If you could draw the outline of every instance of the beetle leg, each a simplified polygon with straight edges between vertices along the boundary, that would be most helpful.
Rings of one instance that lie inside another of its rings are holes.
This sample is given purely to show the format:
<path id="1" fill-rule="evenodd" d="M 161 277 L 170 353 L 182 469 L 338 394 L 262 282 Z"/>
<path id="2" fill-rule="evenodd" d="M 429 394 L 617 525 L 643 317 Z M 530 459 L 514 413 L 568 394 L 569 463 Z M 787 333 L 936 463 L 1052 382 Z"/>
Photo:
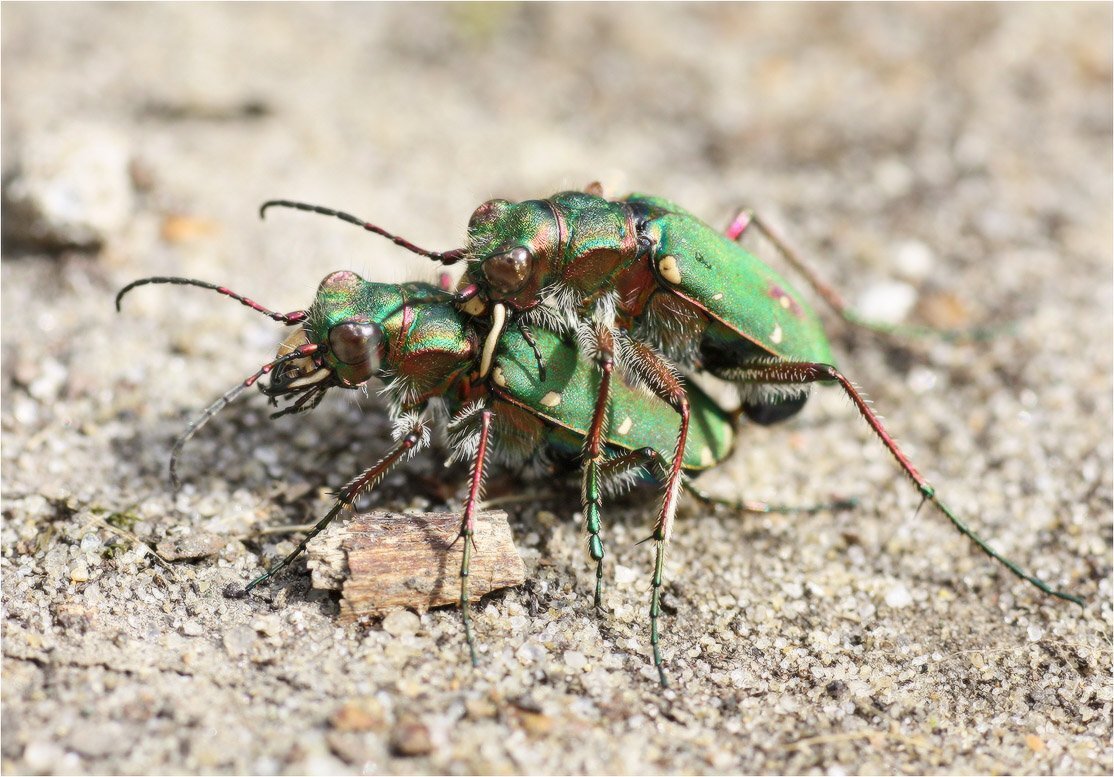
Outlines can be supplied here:
<path id="1" fill-rule="evenodd" d="M 588 547 L 591 558 L 596 561 L 596 580 L 594 603 L 597 610 L 602 611 L 602 592 L 604 547 L 600 537 L 602 513 L 602 489 L 601 466 L 604 460 L 603 451 L 603 442 L 610 404 L 610 384 L 614 366 L 614 337 L 606 325 L 596 322 L 588 326 L 596 362 L 600 372 L 600 381 L 592 420 L 585 438 L 582 489 L 582 500 L 585 528 L 588 534 Z"/>
<path id="2" fill-rule="evenodd" d="M 182 434 L 176 439 L 172 449 L 169 465 L 169 474 L 173 489 L 177 491 L 181 485 L 177 475 L 177 462 L 184 446 L 194 435 L 222 410 L 238 397 L 243 391 L 255 384 L 265 375 L 271 374 L 275 368 L 287 363 L 311 356 L 320 349 L 317 344 L 303 343 L 260 368 L 251 376 L 224 394 L 210 405 L 197 417 L 192 420 Z"/>
<path id="3" fill-rule="evenodd" d="M 474 515 L 478 504 L 482 498 L 484 464 L 487 456 L 493 415 L 492 410 L 484 409 L 481 413 L 481 421 L 473 464 L 469 493 L 465 506 L 459 538 L 463 539 L 463 555 L 460 574 L 461 588 L 459 603 L 472 665 L 478 664 L 470 616 L 468 583 L 470 572 L 471 555 L 474 545 Z"/>
<path id="4" fill-rule="evenodd" d="M 818 275 L 786 240 L 762 218 L 752 210 L 742 208 L 724 232 L 732 240 L 738 241 L 750 226 L 754 226 L 774 247 L 790 266 L 800 274 L 833 311 L 849 324 L 882 334 L 913 338 L 929 336 L 939 337 L 948 340 L 977 340 L 986 339 L 1009 330 L 1013 327 L 1009 324 L 993 327 L 979 327 L 963 330 L 946 330 L 915 324 L 895 324 L 869 319 L 850 306 L 838 292 Z"/>
<path id="5" fill-rule="evenodd" d="M 674 408 L 681 417 L 679 431 L 672 459 L 667 473 L 665 494 L 653 535 L 656 540 L 666 542 L 671 535 L 682 478 L 684 449 L 687 439 L 689 423 L 689 402 L 681 379 L 672 366 L 654 350 L 641 342 L 623 337 L 624 366 L 653 393 Z"/>
<path id="6" fill-rule="evenodd" d="M 313 528 L 292 552 L 277 564 L 248 584 L 243 590 L 244 596 L 257 586 L 273 577 L 306 550 L 308 543 L 328 526 L 344 508 L 352 504 L 359 494 L 375 486 L 390 469 L 401 460 L 410 458 L 428 444 L 430 436 L 430 425 L 420 415 L 402 417 L 393 435 L 399 444 L 372 467 L 366 470 L 343 487 L 336 495 L 336 500 L 332 508 Z"/>
<path id="7" fill-rule="evenodd" d="M 877 327 L 866 322 L 854 312 L 839 293 L 822 279 L 801 257 L 799 253 L 762 218 L 751 209 L 741 209 L 724 232 L 732 241 L 739 241 L 747 230 L 752 226 L 760 232 L 776 249 L 782 256 L 809 284 L 820 297 L 840 316 L 851 323 L 874 328 L 880 327 L 885 330 L 892 329 L 890 325 L 878 324 Z"/>
<path id="8" fill-rule="evenodd" d="M 930 502 L 952 523 L 959 532 L 971 540 L 985 554 L 1002 564 L 1016 576 L 1028 582 L 1045 593 L 1084 606 L 1080 597 L 1053 589 L 1050 585 L 1023 570 L 1016 564 L 992 549 L 982 537 L 969 527 L 944 503 L 937 496 L 935 488 L 929 484 L 900 449 L 866 399 L 853 383 L 831 365 L 805 362 L 784 362 L 754 366 L 731 371 L 730 379 L 756 383 L 800 385 L 818 381 L 833 381 L 839 384 L 859 412 L 921 494 L 922 500 Z"/>
<path id="9" fill-rule="evenodd" d="M 689 424 L 689 403 L 682 381 L 671 365 L 647 345 L 624 337 L 625 365 L 656 395 L 676 409 L 681 417 L 679 431 L 672 460 L 666 474 L 665 492 L 658 518 L 651 536 L 656 545 L 656 550 L 650 613 L 651 623 L 651 639 L 654 661 L 662 687 L 667 685 L 660 652 L 658 624 L 665 549 L 672 532 L 683 475 L 683 459 Z"/>
<path id="10" fill-rule="evenodd" d="M 538 368 L 539 382 L 545 382 L 547 378 L 547 372 L 545 360 L 540 350 L 532 331 L 523 318 L 518 318 L 515 322 L 524 339 L 532 350 Z"/>

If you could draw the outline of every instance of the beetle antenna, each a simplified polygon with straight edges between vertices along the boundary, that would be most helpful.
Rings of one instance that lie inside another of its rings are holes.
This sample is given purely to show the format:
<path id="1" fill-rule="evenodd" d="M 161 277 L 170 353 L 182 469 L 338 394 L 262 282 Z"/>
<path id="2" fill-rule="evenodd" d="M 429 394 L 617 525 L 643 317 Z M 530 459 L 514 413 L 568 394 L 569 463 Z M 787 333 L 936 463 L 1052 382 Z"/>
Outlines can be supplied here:
<path id="1" fill-rule="evenodd" d="M 179 490 L 181 484 L 177 474 L 177 462 L 184 445 L 210 420 L 234 400 L 246 389 L 252 386 L 260 378 L 269 373 L 276 367 L 289 361 L 311 355 L 321 347 L 317 344 L 307 343 L 282 356 L 264 365 L 251 376 L 225 393 L 209 406 L 197 417 L 190 422 L 185 430 L 176 440 L 172 449 L 169 465 L 169 476 L 175 492 Z"/>
<path id="2" fill-rule="evenodd" d="M 169 276 L 155 276 L 136 280 L 128 284 L 118 292 L 115 301 L 116 310 L 120 312 L 122 298 L 131 290 L 139 286 L 151 284 L 170 284 L 195 286 L 212 290 L 231 298 L 250 308 L 286 325 L 293 325 L 303 322 L 307 316 L 307 311 L 300 310 L 289 313 L 278 313 L 262 306 L 249 298 L 234 292 L 226 287 L 194 279 Z"/>
<path id="3" fill-rule="evenodd" d="M 423 249 L 407 240 L 373 224 L 348 213 L 302 202 L 287 200 L 269 200 L 260 207 L 260 217 L 264 218 L 268 207 L 283 207 L 335 217 L 341 220 L 358 226 L 368 231 L 386 238 L 402 248 L 445 265 L 451 265 L 463 260 L 465 253 L 464 249 L 455 249 L 445 252 L 434 252 Z"/>

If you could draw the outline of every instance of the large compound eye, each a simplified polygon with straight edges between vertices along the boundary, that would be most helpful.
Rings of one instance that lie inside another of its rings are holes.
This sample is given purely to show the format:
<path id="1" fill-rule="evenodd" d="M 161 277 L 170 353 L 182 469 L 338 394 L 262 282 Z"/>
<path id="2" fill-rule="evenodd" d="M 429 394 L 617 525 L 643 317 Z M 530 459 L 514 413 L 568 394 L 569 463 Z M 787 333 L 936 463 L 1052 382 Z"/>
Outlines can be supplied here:
<path id="1" fill-rule="evenodd" d="M 357 365 L 377 361 L 378 351 L 382 336 L 381 328 L 376 323 L 349 321 L 332 327 L 329 333 L 329 344 L 330 350 L 340 362 L 350 365 Z"/>
<path id="2" fill-rule="evenodd" d="M 502 295 L 512 294 L 522 288 L 529 279 L 534 259 L 529 249 L 523 246 L 518 246 L 506 252 L 490 256 L 483 261 L 483 271 L 494 291 Z"/>

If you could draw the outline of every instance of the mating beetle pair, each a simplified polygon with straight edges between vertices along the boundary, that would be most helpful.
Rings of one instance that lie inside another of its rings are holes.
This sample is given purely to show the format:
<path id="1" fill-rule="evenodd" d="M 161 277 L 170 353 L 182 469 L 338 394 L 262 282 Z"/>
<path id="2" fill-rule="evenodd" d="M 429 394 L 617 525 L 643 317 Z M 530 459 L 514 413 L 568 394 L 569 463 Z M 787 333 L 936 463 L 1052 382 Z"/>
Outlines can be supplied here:
<path id="1" fill-rule="evenodd" d="M 185 283 L 214 289 L 297 329 L 275 359 L 216 402 L 179 439 L 172 462 L 189 436 L 239 393 L 270 372 L 263 393 L 292 402 L 278 414 L 311 410 L 331 386 L 357 388 L 375 376 L 385 381 L 396 421 L 396 448 L 340 490 L 335 505 L 291 555 L 247 586 L 248 591 L 289 563 L 358 493 L 372 487 L 390 467 L 428 444 L 431 422 L 427 409 L 439 397 L 448 407 L 451 457 L 472 460 L 471 482 L 462 519 L 461 606 L 473 663 L 476 659 L 468 605 L 468 579 L 473 520 L 487 463 L 556 459 L 581 462 L 583 507 L 590 554 L 597 563 L 596 605 L 600 604 L 602 577 L 602 501 L 606 484 L 632 477 L 654 477 L 664 481 L 664 495 L 652 536 L 657 546 L 649 615 L 654 662 L 664 685 L 658 626 L 664 557 L 685 475 L 713 466 L 730 453 L 739 414 L 764 424 L 782 420 L 799 410 L 812 381 L 838 383 L 920 492 L 985 552 L 1046 593 L 1078 603 L 1079 598 L 1055 590 L 996 553 L 943 503 L 898 447 L 855 387 L 831 365 L 830 347 L 818 318 L 787 282 L 733 240 L 756 223 L 800 271 L 802 263 L 762 223 L 743 214 L 723 236 L 666 199 L 636 195 L 610 202 L 593 188 L 515 204 L 496 199 L 479 207 L 470 221 L 467 247 L 445 252 L 429 252 L 374 225 L 338 211 L 283 200 L 266 203 L 338 216 L 442 264 L 469 263 L 456 292 L 423 284 L 372 284 L 349 272 L 335 272 L 324 280 L 310 309 L 277 314 L 222 287 L 182 278 L 149 278 L 128 285 L 118 296 L 143 283 Z M 682 377 L 679 370 L 703 370 L 739 385 L 741 410 L 727 412 Z M 831 291 L 805 272 L 813 286 L 848 319 L 863 324 Z"/>

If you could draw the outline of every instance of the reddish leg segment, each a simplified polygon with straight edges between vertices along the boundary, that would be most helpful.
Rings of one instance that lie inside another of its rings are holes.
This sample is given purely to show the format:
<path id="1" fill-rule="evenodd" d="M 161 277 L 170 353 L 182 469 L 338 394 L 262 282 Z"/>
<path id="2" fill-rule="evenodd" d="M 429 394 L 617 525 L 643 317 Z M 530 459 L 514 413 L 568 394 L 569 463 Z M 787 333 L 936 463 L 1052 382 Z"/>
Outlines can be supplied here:
<path id="1" fill-rule="evenodd" d="M 1040 579 L 1027 573 L 1016 564 L 995 551 L 973 530 L 969 527 L 945 504 L 938 499 L 935 488 L 930 485 L 901 450 L 862 395 L 848 379 L 832 366 L 827 364 L 786 362 L 735 370 L 729 377 L 734 380 L 760 384 L 782 384 L 799 385 L 820 381 L 833 381 L 839 384 L 865 420 L 921 494 L 923 500 L 931 502 L 959 531 L 977 545 L 984 553 L 1002 564 L 1016 576 L 1028 582 L 1047 594 L 1072 602 L 1082 607 L 1084 603 L 1080 597 L 1056 590 Z"/>
<path id="2" fill-rule="evenodd" d="M 429 432 L 424 420 L 419 418 L 412 421 L 407 429 L 403 431 L 395 448 L 373 466 L 349 482 L 337 495 L 336 501 L 331 509 L 313 528 L 296 548 L 279 563 L 247 585 L 242 593 L 247 594 L 255 587 L 271 578 L 305 551 L 308 543 L 328 526 L 344 508 L 350 505 L 360 493 L 375 486 L 391 468 L 401 460 L 413 456 L 428 442 Z"/>
<path id="3" fill-rule="evenodd" d="M 724 232 L 731 240 L 739 241 L 751 226 L 757 229 L 778 251 L 793 268 L 804 277 L 809 284 L 837 314 L 853 323 L 858 323 L 858 316 L 850 308 L 842 297 L 829 285 L 822 280 L 816 272 L 809 267 L 795 250 L 754 211 L 747 209 L 741 209 Z"/>
<path id="4" fill-rule="evenodd" d="M 474 515 L 482 496 L 484 467 L 488 451 L 493 412 L 485 409 L 481 414 L 481 423 L 473 467 L 469 493 L 462 519 L 462 524 L 459 536 L 464 542 L 462 563 L 460 572 L 461 582 L 460 605 L 471 662 L 474 667 L 478 663 L 470 617 L 468 584 L 471 555 L 474 544 Z"/>
<path id="5" fill-rule="evenodd" d="M 651 348 L 635 340 L 624 338 L 624 349 L 627 355 L 626 367 L 633 373 L 657 396 L 677 410 L 681 418 L 678 436 L 669 470 L 666 479 L 666 488 L 661 510 L 652 536 L 656 540 L 666 542 L 671 535 L 682 478 L 683 458 L 689 426 L 689 404 L 683 383 L 671 366 Z"/>
<path id="6" fill-rule="evenodd" d="M 594 603 L 597 610 L 602 609 L 602 591 L 604 548 L 600 536 L 602 517 L 602 491 L 601 468 L 603 461 L 603 444 L 610 402 L 610 384 L 614 366 L 614 342 L 612 334 L 606 326 L 597 323 L 592 325 L 592 335 L 595 341 L 596 361 L 600 371 L 600 382 L 592 420 L 585 440 L 582 485 L 582 503 L 590 555 L 596 562 L 596 580 Z"/>
<path id="7" fill-rule="evenodd" d="M 666 475 L 665 492 L 661 509 L 651 538 L 655 541 L 656 551 L 650 610 L 653 657 L 662 687 L 668 685 L 660 654 L 658 621 L 661 611 L 660 604 L 665 548 L 672 533 L 680 490 L 683 480 L 683 458 L 689 426 L 689 403 L 681 380 L 672 368 L 650 347 L 626 338 L 624 345 L 627 357 L 626 366 L 640 378 L 655 394 L 675 408 L 682 418 L 673 457 Z"/>

